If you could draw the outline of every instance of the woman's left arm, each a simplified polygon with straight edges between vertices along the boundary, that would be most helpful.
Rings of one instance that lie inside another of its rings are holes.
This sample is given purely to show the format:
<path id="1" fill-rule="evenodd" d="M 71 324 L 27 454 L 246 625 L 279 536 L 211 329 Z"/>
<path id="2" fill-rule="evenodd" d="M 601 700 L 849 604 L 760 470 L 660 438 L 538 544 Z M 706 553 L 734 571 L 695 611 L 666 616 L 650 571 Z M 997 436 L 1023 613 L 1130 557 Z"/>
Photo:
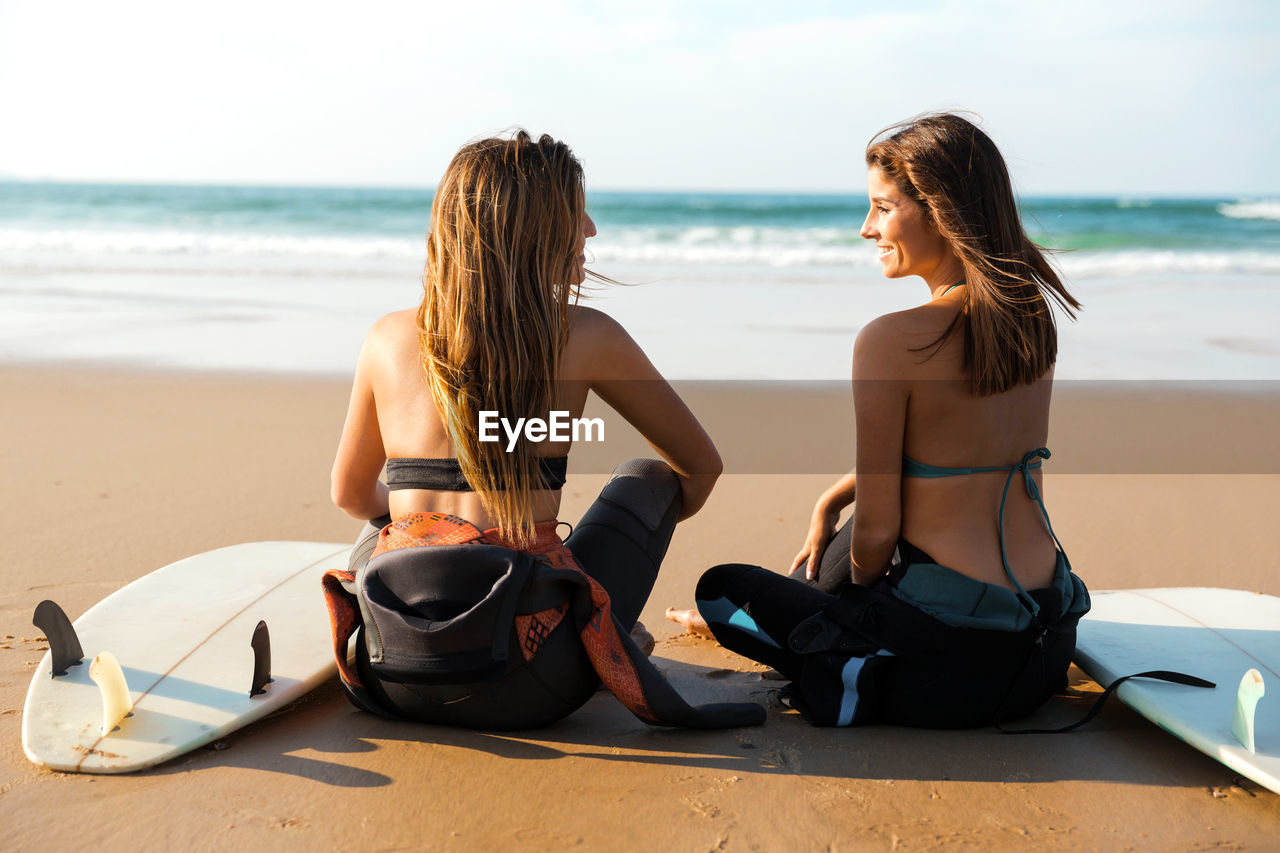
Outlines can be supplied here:
<path id="1" fill-rule="evenodd" d="M 901 529 L 901 466 L 909 391 L 901 342 L 902 336 L 894 317 L 890 315 L 873 321 L 860 332 L 855 343 L 853 369 L 853 391 L 856 427 L 856 461 L 857 485 L 852 542 L 853 581 L 864 585 L 874 585 L 890 567 Z"/>
<path id="2" fill-rule="evenodd" d="M 386 457 L 377 414 L 372 382 L 375 327 L 366 341 L 358 361 L 347 415 L 331 474 L 331 498 L 336 506 L 359 520 L 371 520 L 389 513 L 388 489 L 379 479 Z"/>

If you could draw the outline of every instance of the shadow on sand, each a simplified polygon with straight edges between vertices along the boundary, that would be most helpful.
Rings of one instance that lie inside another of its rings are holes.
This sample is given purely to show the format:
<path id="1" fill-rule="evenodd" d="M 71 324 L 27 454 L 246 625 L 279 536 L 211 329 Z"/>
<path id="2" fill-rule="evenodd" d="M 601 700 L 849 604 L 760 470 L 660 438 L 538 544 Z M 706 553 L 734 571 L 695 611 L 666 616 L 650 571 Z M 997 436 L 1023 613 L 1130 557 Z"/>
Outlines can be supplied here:
<path id="1" fill-rule="evenodd" d="M 847 729 L 816 729 L 780 703 L 776 695 L 783 682 L 762 679 L 760 673 L 716 669 L 655 657 L 677 689 L 692 702 L 753 700 L 767 705 L 770 714 L 764 727 L 720 731 L 699 731 L 650 727 L 636 719 L 607 692 L 598 693 L 583 708 L 552 726 L 534 731 L 494 733 L 386 720 L 350 707 L 336 683 L 329 683 L 293 705 L 214 744 L 147 773 L 165 775 L 223 767 L 239 767 L 295 776 L 336 787 L 367 788 L 389 785 L 400 775 L 419 771 L 422 747 L 474 752 L 476 773 L 518 773 L 515 762 L 567 760 L 660 766 L 744 774 L 776 774 L 843 779 L 997 782 L 1028 784 L 1073 780 L 1093 780 L 1156 786 L 1241 785 L 1231 771 L 1158 729 L 1115 700 L 1090 725 L 1069 734 L 1009 736 L 992 729 L 938 731 L 882 726 Z M 1053 699 L 1019 726 L 1053 728 L 1079 720 L 1101 689 L 1073 666 L 1069 691 Z"/>

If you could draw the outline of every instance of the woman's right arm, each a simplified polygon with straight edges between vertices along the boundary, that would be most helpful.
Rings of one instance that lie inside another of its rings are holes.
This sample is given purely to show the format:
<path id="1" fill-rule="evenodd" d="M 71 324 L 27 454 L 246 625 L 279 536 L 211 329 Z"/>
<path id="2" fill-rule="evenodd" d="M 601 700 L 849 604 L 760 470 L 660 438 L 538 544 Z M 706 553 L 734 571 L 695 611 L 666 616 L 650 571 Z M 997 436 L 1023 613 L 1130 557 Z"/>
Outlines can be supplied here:
<path id="1" fill-rule="evenodd" d="M 359 520 L 371 520 L 389 513 L 387 486 L 378 479 L 386 459 L 377 415 L 372 382 L 376 325 L 363 346 L 357 366 L 347 415 L 331 474 L 331 498 L 336 506 Z"/>
<path id="2" fill-rule="evenodd" d="M 591 390 L 639 431 L 657 453 L 669 464 L 680 479 L 682 490 L 681 520 L 692 516 L 704 505 L 723 469 L 723 463 L 712 441 L 696 418 L 623 327 L 607 315 L 589 308 L 577 307 L 575 314 L 575 352 L 569 370 L 588 379 Z"/>

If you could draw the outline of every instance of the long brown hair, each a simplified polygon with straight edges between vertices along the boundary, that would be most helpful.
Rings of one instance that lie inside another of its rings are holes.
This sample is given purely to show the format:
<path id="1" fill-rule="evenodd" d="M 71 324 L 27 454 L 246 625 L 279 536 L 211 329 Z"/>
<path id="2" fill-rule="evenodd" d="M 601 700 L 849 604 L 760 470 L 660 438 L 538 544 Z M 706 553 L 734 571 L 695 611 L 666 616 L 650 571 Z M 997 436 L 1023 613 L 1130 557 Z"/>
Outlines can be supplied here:
<path id="1" fill-rule="evenodd" d="M 544 134 L 536 140 L 521 129 L 507 138 L 487 138 L 464 146 L 452 160 L 434 194 L 424 277 L 424 296 L 417 315 L 420 353 L 426 378 L 457 455 L 462 473 L 505 535 L 524 545 L 533 540 L 533 491 L 542 487 L 540 470 L 530 443 L 522 439 L 507 453 L 506 441 L 480 442 L 478 412 L 495 410 L 501 418 L 546 417 L 554 402 L 555 381 L 568 334 L 569 305 L 578 296 L 577 261 L 585 208 L 582 166 L 568 146 Z"/>
<path id="2" fill-rule="evenodd" d="M 960 327 L 964 336 L 964 365 L 973 394 L 983 396 L 1007 391 L 1020 384 L 1035 382 L 1053 366 L 1057 353 L 1057 331 L 1049 297 L 1071 318 L 1081 304 L 1071 295 L 1046 257 L 1046 250 L 1031 241 L 1023 229 L 1005 162 L 992 140 L 972 122 L 953 113 L 923 116 L 885 129 L 873 139 L 866 152 L 867 167 L 877 167 L 907 196 L 918 202 L 962 263 L 967 283 L 964 310 L 937 340 L 923 348 L 937 350 Z"/>

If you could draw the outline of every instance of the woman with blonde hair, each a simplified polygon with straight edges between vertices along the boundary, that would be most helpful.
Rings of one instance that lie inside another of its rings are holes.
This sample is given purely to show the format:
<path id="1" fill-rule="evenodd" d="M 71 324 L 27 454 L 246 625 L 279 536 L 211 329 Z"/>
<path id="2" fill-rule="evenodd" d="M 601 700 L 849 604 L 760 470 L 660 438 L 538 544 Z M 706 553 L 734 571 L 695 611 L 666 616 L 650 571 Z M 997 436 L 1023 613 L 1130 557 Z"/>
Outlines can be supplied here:
<path id="1" fill-rule="evenodd" d="M 820 496 L 790 578 L 742 563 L 718 566 L 703 575 L 696 594 L 699 613 L 723 645 L 774 667 L 791 680 L 789 702 L 818 726 L 879 722 L 936 727 L 988 725 L 1029 713 L 1065 685 L 1078 619 L 1090 606 L 1086 589 L 1074 573 L 1050 525 L 1042 497 L 1041 464 L 1050 457 L 1046 445 L 1057 340 L 1053 306 L 1070 314 L 1078 306 L 1043 253 L 1024 233 L 1004 161 L 990 137 L 963 117 L 941 113 L 894 126 L 866 149 L 870 208 L 860 234 L 875 243 L 885 277 L 923 279 L 929 299 L 919 307 L 879 317 L 860 331 L 853 350 L 853 389 L 856 423 L 856 468 Z M 854 514 L 837 533 L 838 516 L 852 503 Z"/>
<path id="2" fill-rule="evenodd" d="M 364 344 L 332 476 L 332 500 L 349 515 L 369 522 L 353 553 L 351 569 L 325 578 L 343 682 L 355 704 L 386 716 L 493 729 L 528 728 L 547 724 L 577 709 L 604 682 L 640 718 L 655 724 L 717 726 L 762 723 L 764 711 L 755 705 L 687 706 L 629 637 L 653 584 L 676 523 L 701 509 L 722 469 L 718 453 L 699 423 L 623 328 L 603 313 L 576 304 L 586 273 L 585 242 L 597 232 L 585 208 L 582 167 L 566 144 L 520 131 L 507 138 L 483 139 L 463 147 L 450 164 L 433 198 L 422 304 L 378 320 Z M 592 391 L 640 432 L 664 460 L 642 459 L 623 463 L 565 541 L 556 529 L 572 436 L 527 426 L 513 438 L 504 431 L 512 424 L 580 419 Z"/>

